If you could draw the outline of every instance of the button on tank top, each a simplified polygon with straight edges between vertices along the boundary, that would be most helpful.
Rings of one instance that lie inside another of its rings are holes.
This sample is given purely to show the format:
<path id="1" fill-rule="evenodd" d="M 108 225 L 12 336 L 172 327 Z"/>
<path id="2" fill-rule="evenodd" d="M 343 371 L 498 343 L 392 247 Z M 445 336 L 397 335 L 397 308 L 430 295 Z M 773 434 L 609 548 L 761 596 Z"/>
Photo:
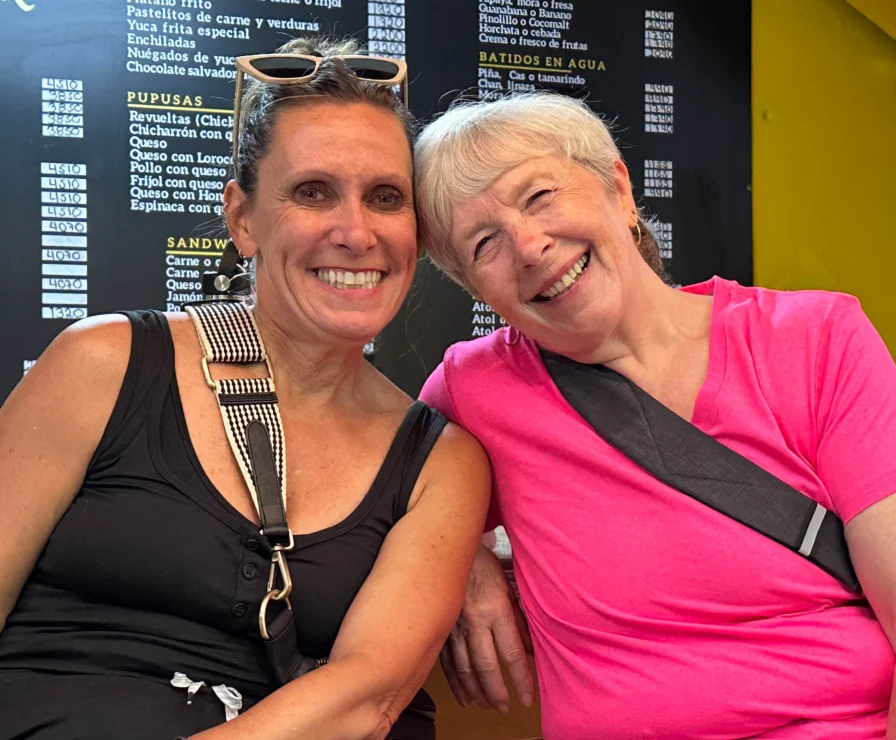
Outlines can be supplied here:
<path id="1" fill-rule="evenodd" d="M 256 620 L 270 565 L 270 547 L 255 525 L 229 505 L 204 473 L 189 438 L 174 369 L 174 348 L 166 319 L 159 311 L 128 312 L 133 334 L 130 359 L 117 402 L 79 493 L 53 532 L 0 636 L 0 740 L 24 736 L 38 740 L 70 740 L 107 737 L 154 740 L 199 732 L 224 720 L 223 706 L 210 691 L 201 691 L 188 706 L 185 691 L 169 685 L 175 671 L 212 686 L 222 684 L 241 692 L 245 710 L 274 690 Z M 372 568 L 386 535 L 405 512 L 419 472 L 446 423 L 444 416 L 419 402 L 411 405 L 374 482 L 356 509 L 340 523 L 317 532 L 297 536 L 288 560 L 294 586 L 291 598 L 301 652 L 310 657 L 327 657 L 345 615 Z"/>

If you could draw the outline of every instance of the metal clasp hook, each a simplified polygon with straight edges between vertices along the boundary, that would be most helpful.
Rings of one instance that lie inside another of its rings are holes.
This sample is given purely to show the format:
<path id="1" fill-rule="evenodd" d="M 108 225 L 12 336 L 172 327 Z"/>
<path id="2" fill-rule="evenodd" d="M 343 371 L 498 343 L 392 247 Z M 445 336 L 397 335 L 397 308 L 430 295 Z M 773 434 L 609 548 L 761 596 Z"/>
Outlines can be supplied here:
<path id="1" fill-rule="evenodd" d="M 270 634 L 267 628 L 266 614 L 268 606 L 271 601 L 285 601 L 287 608 L 291 610 L 291 605 L 288 598 L 292 590 L 292 581 L 288 565 L 284 553 L 284 548 L 280 547 L 274 549 L 271 561 L 271 567 L 267 584 L 267 592 L 261 603 L 259 611 L 259 631 L 264 640 L 270 639 Z M 278 571 L 283 587 L 275 587 Z"/>
<path id="2" fill-rule="evenodd" d="M 268 593 L 278 591 L 279 595 L 271 598 L 278 601 L 285 599 L 290 595 L 292 588 L 292 581 L 288 565 L 282 549 L 275 549 L 272 555 L 271 566 L 267 587 Z M 276 577 L 278 570 L 283 584 L 282 588 L 276 589 L 274 587 Z"/>

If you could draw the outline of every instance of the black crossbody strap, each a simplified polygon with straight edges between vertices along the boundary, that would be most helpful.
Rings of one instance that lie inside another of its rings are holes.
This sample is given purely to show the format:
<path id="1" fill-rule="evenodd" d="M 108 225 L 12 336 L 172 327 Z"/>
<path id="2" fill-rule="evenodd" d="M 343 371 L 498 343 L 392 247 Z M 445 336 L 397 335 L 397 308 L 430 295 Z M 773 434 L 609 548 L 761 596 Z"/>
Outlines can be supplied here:
<path id="1" fill-rule="evenodd" d="M 202 365 L 207 383 L 215 392 L 228 440 L 258 512 L 262 534 L 271 546 L 272 556 L 266 594 L 259 607 L 259 631 L 264 640 L 272 675 L 282 685 L 327 662 L 304 657 L 298 649 L 295 622 L 289 599 L 293 584 L 284 554 L 294 548 L 294 538 L 288 526 L 286 511 L 286 455 L 283 429 L 271 371 L 253 313 L 247 304 L 240 300 L 215 300 L 185 305 L 185 310 L 193 320 L 203 351 Z M 209 363 L 238 364 L 266 363 L 268 378 L 213 378 L 209 370 Z"/>
<path id="2" fill-rule="evenodd" d="M 626 378 L 604 367 L 577 363 L 554 353 L 542 352 L 543 361 L 556 386 L 567 401 L 602 439 L 662 482 L 781 544 L 815 564 L 857 593 L 861 589 L 849 556 L 842 521 L 832 512 L 744 457 L 722 444 L 670 410 Z"/>
<path id="3" fill-rule="evenodd" d="M 285 448 L 277 398 L 270 369 L 266 378 L 213 379 L 208 368 L 209 364 L 267 364 L 266 353 L 251 309 L 241 301 L 209 301 L 185 306 L 185 310 L 192 319 L 203 351 L 203 368 L 207 383 L 214 390 L 223 419 L 227 437 L 259 516 L 264 534 L 274 546 L 291 547 L 286 520 L 286 485 Z M 270 455 L 261 452 L 258 446 L 262 434 L 266 435 Z M 255 448 L 253 452 L 250 433 L 255 429 Z"/>

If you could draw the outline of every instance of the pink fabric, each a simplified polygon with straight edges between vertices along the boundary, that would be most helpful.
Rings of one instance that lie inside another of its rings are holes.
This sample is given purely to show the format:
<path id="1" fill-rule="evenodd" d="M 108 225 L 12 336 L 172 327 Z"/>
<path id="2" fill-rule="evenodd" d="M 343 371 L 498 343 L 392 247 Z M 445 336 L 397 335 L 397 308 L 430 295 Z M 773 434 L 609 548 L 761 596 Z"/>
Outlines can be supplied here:
<path id="1" fill-rule="evenodd" d="M 491 457 L 496 481 L 492 523 L 504 523 L 511 539 L 521 595 L 535 645 L 545 736 L 548 740 L 612 740 L 618 738 L 770 738 L 788 740 L 883 738 L 894 666 L 894 654 L 874 615 L 833 578 L 787 549 L 661 484 L 600 440 L 558 394 L 530 340 L 509 347 L 503 331 L 451 347 L 420 396 L 479 437 Z M 709 373 L 698 398 L 693 421 L 698 427 L 839 514 L 846 521 L 896 490 L 896 368 L 884 344 L 853 297 L 823 292 L 781 292 L 745 287 L 718 278 L 685 290 L 714 295 Z"/>

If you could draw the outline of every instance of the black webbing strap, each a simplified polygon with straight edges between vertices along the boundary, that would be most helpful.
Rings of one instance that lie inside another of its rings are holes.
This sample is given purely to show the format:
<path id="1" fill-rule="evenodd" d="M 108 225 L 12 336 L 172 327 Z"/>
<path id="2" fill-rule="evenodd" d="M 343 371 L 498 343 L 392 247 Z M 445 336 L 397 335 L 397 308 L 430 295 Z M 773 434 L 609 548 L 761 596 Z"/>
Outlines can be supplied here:
<path id="1" fill-rule="evenodd" d="M 294 617 L 289 599 L 293 583 L 285 554 L 294 548 L 294 538 L 287 523 L 286 506 L 286 457 L 284 436 L 272 374 L 269 365 L 267 378 L 212 378 L 208 365 L 216 363 L 227 365 L 267 363 L 267 358 L 253 313 L 243 301 L 203 301 L 184 308 L 193 320 L 203 352 L 203 370 L 208 384 L 216 395 L 228 439 L 258 513 L 262 534 L 271 547 L 272 555 L 267 591 L 259 607 L 259 630 L 264 642 L 272 675 L 278 683 L 284 684 L 327 662 L 306 657 L 299 651 Z"/>
<path id="2" fill-rule="evenodd" d="M 252 310 L 243 301 L 208 301 L 187 305 L 185 310 L 192 319 L 203 351 L 203 370 L 208 384 L 215 392 L 228 440 L 259 515 L 264 535 L 274 548 L 292 549 L 292 538 L 286 525 L 286 481 L 285 444 L 275 387 L 260 334 Z M 208 367 L 215 363 L 227 365 L 266 365 L 268 378 L 213 378 Z"/>
<path id="3" fill-rule="evenodd" d="M 749 460 L 722 444 L 670 410 L 626 378 L 602 366 L 581 364 L 559 355 L 542 350 L 542 358 L 551 377 L 565 399 L 602 439 L 662 482 L 781 544 L 812 562 L 857 593 L 861 588 L 850 560 L 842 522 L 835 514 Z"/>
<path id="4" fill-rule="evenodd" d="M 291 535 L 287 522 L 286 513 L 270 435 L 266 426 L 255 418 L 246 424 L 245 434 L 258 501 L 258 511 L 263 534 L 272 543 L 290 543 Z"/>

